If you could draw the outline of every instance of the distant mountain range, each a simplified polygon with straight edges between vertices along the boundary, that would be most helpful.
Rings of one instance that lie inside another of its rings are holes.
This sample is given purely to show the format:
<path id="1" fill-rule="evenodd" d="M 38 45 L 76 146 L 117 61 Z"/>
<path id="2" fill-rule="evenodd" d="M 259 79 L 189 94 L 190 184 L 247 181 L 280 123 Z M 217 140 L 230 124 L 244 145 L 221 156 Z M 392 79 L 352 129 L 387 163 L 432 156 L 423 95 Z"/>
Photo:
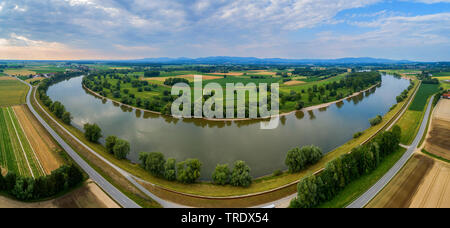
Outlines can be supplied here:
<path id="1" fill-rule="evenodd" d="M 129 60 L 125 62 L 161 63 L 168 64 L 172 63 L 175 64 L 390 64 L 407 63 L 411 63 L 411 61 L 405 60 L 395 60 L 375 58 L 366 57 L 356 58 L 325 59 L 293 59 L 271 58 L 242 57 L 241 57 L 215 56 L 217 57 L 191 58 L 145 58 L 143 59 Z M 126 61 L 119 61 L 124 62 Z"/>

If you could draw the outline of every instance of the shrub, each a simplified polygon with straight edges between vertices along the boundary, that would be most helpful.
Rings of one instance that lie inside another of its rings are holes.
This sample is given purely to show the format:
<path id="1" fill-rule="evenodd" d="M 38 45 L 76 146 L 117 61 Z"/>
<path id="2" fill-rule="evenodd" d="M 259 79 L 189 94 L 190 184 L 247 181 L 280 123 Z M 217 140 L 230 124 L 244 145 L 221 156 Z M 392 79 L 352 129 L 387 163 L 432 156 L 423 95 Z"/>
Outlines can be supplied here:
<path id="1" fill-rule="evenodd" d="M 168 158 L 164 166 L 164 178 L 169 181 L 175 181 L 176 179 L 176 160 L 173 158 Z"/>
<path id="2" fill-rule="evenodd" d="M 71 124 L 72 117 L 70 113 L 71 112 L 64 112 L 64 113 L 61 118 L 61 120 L 65 123 L 69 125 Z"/>
<path id="3" fill-rule="evenodd" d="M 302 171 L 302 170 L 311 165 L 316 163 L 322 158 L 323 154 L 320 148 L 319 148 L 315 146 L 305 146 L 300 149 L 299 148 L 295 148 L 289 151 L 286 158 L 285 163 L 288 167 L 290 172 L 293 173 Z"/>
<path id="4" fill-rule="evenodd" d="M 229 183 L 230 181 L 230 170 L 227 163 L 223 165 L 217 165 L 215 170 L 212 175 L 212 179 L 214 184 L 221 185 L 225 185 Z"/>
<path id="5" fill-rule="evenodd" d="M 382 116 L 378 115 L 376 117 L 369 120 L 369 121 L 371 125 L 371 126 L 375 126 L 381 123 L 383 119 L 382 120 Z"/>
<path id="6" fill-rule="evenodd" d="M 84 126 L 85 133 L 84 134 L 85 138 L 90 141 L 93 142 L 98 142 L 98 141 L 102 136 L 100 127 L 96 124 L 92 124 L 86 123 Z"/>
<path id="7" fill-rule="evenodd" d="M 273 176 L 281 176 L 283 173 L 284 172 L 280 170 L 276 170 L 273 172 Z"/>
<path id="8" fill-rule="evenodd" d="M 252 182 L 252 178 L 250 174 L 250 169 L 247 164 L 243 161 L 237 161 L 234 166 L 234 168 L 231 175 L 230 184 L 234 186 L 237 186 L 246 187 L 250 186 Z"/>
<path id="9" fill-rule="evenodd" d="M 200 161 L 196 159 L 188 159 L 188 160 L 181 162 L 180 161 L 177 165 L 177 180 L 183 183 L 195 183 L 198 178 L 200 177 L 201 165 L 202 165 Z"/>
<path id="10" fill-rule="evenodd" d="M 126 141 L 121 139 L 117 139 L 115 144 L 113 148 L 114 156 L 118 159 L 125 159 L 129 153 L 130 151 L 130 146 L 129 142 Z"/>
<path id="11" fill-rule="evenodd" d="M 105 146 L 108 152 L 108 153 L 113 154 L 114 152 L 114 150 L 113 150 L 116 143 L 118 139 L 116 136 L 108 136 L 106 139 L 106 141 Z"/>
<path id="12" fill-rule="evenodd" d="M 146 158 L 145 169 L 153 175 L 159 177 L 164 177 L 165 165 L 166 162 L 163 154 L 158 152 L 152 152 L 151 154 L 150 152 Z"/>
<path id="13" fill-rule="evenodd" d="M 354 134 L 353 137 L 353 138 L 357 139 L 355 138 L 358 138 L 363 135 L 363 132 L 358 132 Z"/>

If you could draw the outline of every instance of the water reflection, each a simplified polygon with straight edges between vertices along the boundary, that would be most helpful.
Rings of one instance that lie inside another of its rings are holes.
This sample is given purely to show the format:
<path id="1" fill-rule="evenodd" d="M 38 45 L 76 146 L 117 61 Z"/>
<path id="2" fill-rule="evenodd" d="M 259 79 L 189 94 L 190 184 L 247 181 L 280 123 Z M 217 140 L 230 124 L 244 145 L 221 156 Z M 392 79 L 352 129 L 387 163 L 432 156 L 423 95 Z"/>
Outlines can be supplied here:
<path id="1" fill-rule="evenodd" d="M 131 108 L 114 102 L 104 100 L 87 93 L 81 86 L 81 77 L 62 82 L 50 87 L 47 94 L 55 101 L 61 101 L 73 117 L 73 125 L 81 130 L 85 123 L 97 123 L 102 129 L 103 136 L 115 135 L 129 141 L 132 147 L 129 159 L 138 163 L 138 153 L 143 152 L 161 151 L 167 157 L 173 157 L 179 161 L 189 158 L 197 158 L 203 163 L 202 170 L 202 179 L 209 179 L 216 165 L 226 163 L 232 164 L 235 160 L 245 160 L 252 169 L 252 175 L 256 177 L 269 174 L 278 169 L 285 169 L 284 161 L 287 151 L 295 147 L 314 144 L 322 148 L 325 153 L 341 145 L 352 138 L 354 133 L 365 130 L 370 126 L 368 119 L 380 114 L 386 113 L 392 105 L 396 103 L 395 97 L 408 87 L 409 81 L 395 78 L 390 76 L 384 76 L 382 85 L 359 95 L 318 110 L 294 112 L 280 118 L 280 124 L 278 128 L 273 130 L 260 130 L 260 120 L 238 121 L 208 121 L 200 119 L 177 119 Z"/>

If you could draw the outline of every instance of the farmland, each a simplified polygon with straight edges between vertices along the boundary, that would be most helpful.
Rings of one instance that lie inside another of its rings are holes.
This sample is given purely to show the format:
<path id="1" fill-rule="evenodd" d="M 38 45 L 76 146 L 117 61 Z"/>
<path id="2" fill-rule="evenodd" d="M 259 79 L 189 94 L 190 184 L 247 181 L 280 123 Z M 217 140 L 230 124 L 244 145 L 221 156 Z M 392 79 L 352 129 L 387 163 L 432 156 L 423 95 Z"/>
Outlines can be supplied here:
<path id="1" fill-rule="evenodd" d="M 407 145 L 411 144 L 415 136 L 418 131 L 420 126 L 420 122 L 423 117 L 426 103 L 430 96 L 438 91 L 438 85 L 422 84 L 421 85 L 415 97 L 407 111 L 403 115 L 397 124 L 402 130 L 402 134 L 401 141 L 402 144 Z"/>
<path id="2" fill-rule="evenodd" d="M 27 76 L 32 74 L 36 74 L 36 72 L 29 69 L 21 68 L 17 69 L 8 69 L 4 70 L 4 74 L 5 73 L 9 75 L 16 76 Z"/>
<path id="3" fill-rule="evenodd" d="M 428 138 L 425 145 L 425 149 L 429 152 L 437 156 L 445 159 L 450 160 L 450 141 L 448 136 L 450 133 L 450 100 L 442 99 L 438 104 L 435 109 Z"/>
<path id="4" fill-rule="evenodd" d="M 428 99 L 432 94 L 437 93 L 439 89 L 439 85 L 435 84 L 422 84 L 418 91 L 416 96 L 409 108 L 409 110 L 418 111 L 422 111 L 424 110 Z"/>
<path id="5" fill-rule="evenodd" d="M 43 168 L 35 154 L 33 149 L 29 143 L 27 137 L 23 131 L 21 125 L 17 119 L 14 110 L 13 108 L 1 108 L 0 115 L 0 121 L 2 137 L 1 150 L 1 166 L 9 172 L 13 172 L 20 175 L 32 177 L 43 176 L 45 173 Z"/>
<path id="6" fill-rule="evenodd" d="M 450 205 L 450 165 L 441 161 L 435 160 L 424 155 L 415 154 L 403 168 L 387 186 L 366 206 L 369 208 L 448 208 Z"/>
<path id="7" fill-rule="evenodd" d="M 64 164 L 64 160 L 61 158 L 62 150 L 37 120 L 25 105 L 13 107 L 15 113 L 22 127 L 24 132 L 29 140 L 29 142 L 32 147 L 44 170 L 46 174 L 50 174 L 54 170 L 58 169 L 62 165 Z"/>
<path id="8" fill-rule="evenodd" d="M 88 183 L 73 191 L 60 197 L 42 202 L 21 202 L 1 196 L 0 197 L 0 208 L 119 208 L 119 206 L 94 183 Z"/>
<path id="9" fill-rule="evenodd" d="M 409 207 L 416 192 L 424 178 L 430 171 L 434 165 L 434 160 L 423 155 L 414 155 L 408 162 L 405 166 L 385 188 L 366 206 L 372 208 L 404 208 Z"/>
<path id="10" fill-rule="evenodd" d="M 26 94 L 27 94 L 29 88 L 25 85 L 17 80 L 11 77 L 0 77 L 0 107 L 2 107 L 25 103 Z"/>

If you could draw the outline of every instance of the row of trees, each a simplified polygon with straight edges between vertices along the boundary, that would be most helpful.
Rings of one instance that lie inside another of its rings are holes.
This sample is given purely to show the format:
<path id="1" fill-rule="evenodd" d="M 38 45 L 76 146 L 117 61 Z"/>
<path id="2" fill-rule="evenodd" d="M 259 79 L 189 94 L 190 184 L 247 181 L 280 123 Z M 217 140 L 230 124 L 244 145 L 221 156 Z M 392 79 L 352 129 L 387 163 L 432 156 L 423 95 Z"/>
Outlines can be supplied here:
<path id="1" fill-rule="evenodd" d="M 72 117 L 70 112 L 66 111 L 65 107 L 61 102 L 57 101 L 53 102 L 43 91 L 40 91 L 40 99 L 45 106 L 49 108 L 49 109 L 56 117 L 60 119 L 65 123 L 69 125 L 71 125 Z"/>
<path id="2" fill-rule="evenodd" d="M 164 84 L 168 86 L 172 86 L 178 83 L 184 83 L 189 84 L 189 81 L 187 79 L 183 78 L 169 78 L 165 80 Z"/>
<path id="3" fill-rule="evenodd" d="M 219 185 L 225 185 L 229 184 L 233 186 L 243 187 L 247 187 L 251 185 L 253 179 L 250 173 L 250 169 L 248 165 L 243 161 L 236 161 L 232 172 L 227 164 L 220 164 L 216 166 L 215 170 L 212 175 L 212 180 L 214 184 Z"/>
<path id="4" fill-rule="evenodd" d="M 57 195 L 64 191 L 77 186 L 85 180 L 82 172 L 76 165 L 72 164 L 70 165 L 65 165 L 54 171 L 49 175 L 36 178 L 36 179 L 20 176 L 10 172 L 5 176 L 0 173 L 0 191 L 5 192 L 20 200 L 27 200 L 25 201 L 43 199 Z"/>
<path id="5" fill-rule="evenodd" d="M 187 159 L 186 161 L 178 162 L 178 164 L 174 158 L 165 159 L 163 154 L 158 152 L 154 152 L 150 153 L 139 153 L 139 159 L 141 163 L 141 167 L 143 168 L 151 174 L 157 177 L 163 178 L 170 181 L 174 181 L 176 180 L 182 183 L 194 183 L 200 178 L 200 174 L 202 163 L 197 159 Z"/>
<path id="6" fill-rule="evenodd" d="M 50 97 L 47 96 L 47 91 L 50 85 L 67 79 L 81 75 L 86 72 L 57 72 L 53 77 L 42 80 L 37 89 L 38 94 L 40 99 L 45 106 L 48 107 L 51 112 L 54 113 L 56 117 L 60 119 L 65 123 L 69 125 L 71 124 L 72 118 L 71 113 L 67 112 L 63 104 L 58 101 L 53 102 Z"/>
<path id="7" fill-rule="evenodd" d="M 405 90 L 398 96 L 396 98 L 397 103 L 399 103 L 406 99 L 408 96 L 409 91 L 414 88 L 415 83 L 412 81 L 410 81 L 410 83 L 409 87 Z"/>
<path id="8" fill-rule="evenodd" d="M 370 142 L 362 146 L 353 149 L 351 153 L 343 155 L 328 163 L 323 171 L 316 175 L 310 175 L 301 179 L 298 185 L 298 196 L 290 202 L 290 207 L 297 208 L 310 208 L 319 206 L 319 205 L 332 199 L 349 184 L 363 175 L 368 174 L 374 171 L 388 155 L 398 150 L 401 133 L 401 129 L 396 125 L 392 131 L 383 132 Z"/>

